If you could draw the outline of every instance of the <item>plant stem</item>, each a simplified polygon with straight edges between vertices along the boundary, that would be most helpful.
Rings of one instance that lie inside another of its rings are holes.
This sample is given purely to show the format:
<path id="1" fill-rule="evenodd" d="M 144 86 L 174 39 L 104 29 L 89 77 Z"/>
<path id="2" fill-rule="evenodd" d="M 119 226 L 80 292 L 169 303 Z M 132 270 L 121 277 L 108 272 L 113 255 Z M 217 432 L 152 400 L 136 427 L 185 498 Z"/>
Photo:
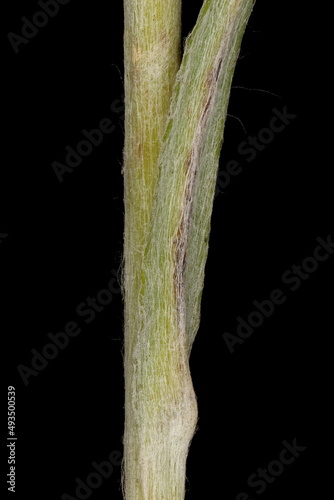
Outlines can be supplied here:
<path id="1" fill-rule="evenodd" d="M 158 18 L 160 31 L 164 23 L 160 2 L 125 0 L 127 22 L 125 26 L 126 116 L 126 137 L 124 155 L 125 205 L 124 293 L 125 299 L 125 384 L 124 491 L 126 500 L 183 500 L 185 493 L 185 469 L 188 450 L 197 423 L 197 406 L 189 369 L 189 355 L 198 327 L 215 183 L 232 78 L 242 38 L 253 4 L 253 0 L 204 0 L 195 28 L 187 39 L 183 59 L 177 76 L 172 76 L 179 63 L 171 64 L 170 54 L 162 54 L 161 32 L 154 26 Z M 152 43 L 158 43 L 161 65 L 171 80 L 162 92 L 164 105 L 155 100 L 151 108 L 151 119 L 147 115 L 149 84 L 162 85 L 166 80 L 156 69 L 157 61 L 152 65 L 156 47 L 145 50 L 139 46 L 148 47 L 146 40 L 139 41 L 143 29 L 149 31 L 150 19 L 154 25 Z M 139 5 L 155 5 L 161 16 L 147 18 L 130 10 Z M 175 82 L 170 103 L 167 90 L 171 90 L 173 78 Z M 167 8 L 165 23 L 170 19 L 171 11 Z M 171 40 L 179 39 L 174 32 Z M 131 25 L 129 18 L 136 20 Z"/>
<path id="2" fill-rule="evenodd" d="M 140 415 L 136 409 L 140 398 L 134 386 L 140 386 L 136 361 L 140 331 L 138 327 L 142 315 L 141 292 L 143 273 L 142 264 L 157 177 L 157 163 L 169 108 L 172 89 L 180 63 L 181 27 L 181 0 L 124 0 L 124 57 L 125 79 L 125 135 L 123 172 L 124 176 L 125 227 L 124 236 L 123 294 L 125 299 L 124 322 L 125 423 L 124 440 L 123 481 L 124 496 L 128 500 L 147 499 L 142 457 L 144 453 L 143 444 L 146 433 L 141 434 L 141 426 L 145 417 Z"/>

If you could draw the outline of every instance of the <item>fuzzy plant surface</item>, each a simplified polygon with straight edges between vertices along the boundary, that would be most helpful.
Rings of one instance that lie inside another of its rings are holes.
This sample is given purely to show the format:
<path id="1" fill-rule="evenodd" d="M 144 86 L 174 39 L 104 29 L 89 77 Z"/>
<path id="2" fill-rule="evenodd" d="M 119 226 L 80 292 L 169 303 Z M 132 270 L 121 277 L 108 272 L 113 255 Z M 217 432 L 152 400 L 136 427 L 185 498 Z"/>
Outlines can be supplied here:
<path id="1" fill-rule="evenodd" d="M 189 368 L 189 358 L 200 320 L 200 307 L 216 180 L 232 79 L 246 25 L 255 0 L 204 0 L 195 27 L 186 39 L 181 58 L 181 0 L 124 0 L 125 140 L 123 156 L 125 222 L 122 279 L 124 303 L 124 346 L 125 414 L 123 473 L 123 494 L 125 500 L 182 500 L 185 495 L 186 461 L 191 440 L 195 432 L 198 418 L 197 404 Z"/>

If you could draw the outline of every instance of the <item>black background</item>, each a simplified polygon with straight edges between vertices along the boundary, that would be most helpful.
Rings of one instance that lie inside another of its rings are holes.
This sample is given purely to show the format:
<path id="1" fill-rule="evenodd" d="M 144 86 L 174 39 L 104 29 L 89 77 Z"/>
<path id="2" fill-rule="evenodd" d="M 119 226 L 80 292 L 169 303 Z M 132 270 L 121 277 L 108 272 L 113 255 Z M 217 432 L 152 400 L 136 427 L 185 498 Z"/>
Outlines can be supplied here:
<path id="1" fill-rule="evenodd" d="M 237 159 L 243 170 L 221 189 L 215 200 L 200 327 L 192 352 L 191 367 L 199 408 L 199 427 L 190 448 L 186 499 L 221 498 L 235 500 L 243 490 L 252 499 L 301 499 L 307 494 L 320 499 L 327 478 L 326 455 L 328 400 L 328 363 L 326 356 L 332 331 L 333 293 L 330 289 L 333 255 L 294 291 L 280 279 L 283 273 L 312 255 L 319 237 L 325 239 L 333 231 L 331 202 L 330 161 L 324 157 L 331 147 L 323 117 L 327 115 L 326 76 L 317 55 L 324 45 L 321 32 L 314 32 L 321 18 L 297 1 L 293 12 L 289 1 L 258 1 L 247 29 L 233 83 L 220 167 L 223 171 L 228 160 Z M 121 170 L 123 138 L 122 100 L 123 86 L 123 9 L 121 1 L 68 2 L 27 44 L 21 44 L 16 55 L 7 37 L 8 32 L 21 33 L 23 15 L 30 19 L 40 9 L 36 1 L 5 1 L 6 17 L 3 33 L 5 77 L 2 94 L 5 107 L 0 209 L 1 338 L 6 340 L 1 357 L 7 368 L 2 397 L 5 402 L 8 385 L 16 386 L 17 428 L 16 497 L 56 500 L 66 493 L 75 497 L 75 478 L 85 479 L 93 471 L 92 462 L 106 460 L 112 450 L 122 451 L 123 416 L 122 301 L 120 294 L 114 294 L 112 302 L 88 324 L 76 314 L 77 305 L 104 289 L 121 262 L 123 230 L 123 191 Z M 224 340 L 224 332 L 236 333 L 238 315 L 245 319 L 254 308 L 252 301 L 268 299 L 274 288 L 284 289 L 286 301 L 231 354 Z M 74 147 L 83 139 L 81 130 L 96 128 L 103 118 L 111 119 L 116 128 L 60 183 L 51 165 L 55 161 L 64 163 L 67 145 Z M 61 332 L 69 321 L 77 321 L 82 331 L 25 386 L 16 366 L 30 366 L 33 348 L 40 352 L 49 341 L 47 334 Z M 279 457 L 283 439 L 307 447 L 261 495 L 246 484 L 249 476 Z M 239 144 L 269 125 L 274 110 L 285 108 L 297 117 L 250 162 L 237 152 Z M 115 467 L 113 474 L 88 497 L 121 499 L 120 467 Z M 202 1 L 183 2 L 183 38 L 188 34 L 194 24 Z M 6 418 L 0 433 L 5 450 Z M 4 475 L 1 487 L 6 491 Z"/>

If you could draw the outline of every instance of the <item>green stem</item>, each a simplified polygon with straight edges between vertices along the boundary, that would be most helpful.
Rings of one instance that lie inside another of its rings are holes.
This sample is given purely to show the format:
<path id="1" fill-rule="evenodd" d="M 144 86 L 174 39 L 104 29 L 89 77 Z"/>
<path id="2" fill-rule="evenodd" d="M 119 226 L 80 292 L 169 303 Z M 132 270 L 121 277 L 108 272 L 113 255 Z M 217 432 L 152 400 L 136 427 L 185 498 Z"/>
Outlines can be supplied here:
<path id="1" fill-rule="evenodd" d="M 128 500 L 147 498 L 141 475 L 142 436 L 140 434 L 141 417 L 132 409 L 136 407 L 138 397 L 133 388 L 137 382 L 136 361 L 136 352 L 140 331 L 138 326 L 142 313 L 142 306 L 140 297 L 142 284 L 142 264 L 157 177 L 157 163 L 169 108 L 173 85 L 180 65 L 181 47 L 181 0 L 124 0 L 124 56 L 125 78 L 125 115 L 124 174 L 124 192 L 125 214 L 123 286 L 125 303 L 124 320 L 125 423 L 124 441 L 123 480 L 124 497 Z"/>
<path id="2" fill-rule="evenodd" d="M 168 114 L 159 130 L 165 130 L 154 165 L 152 154 L 144 165 L 139 166 L 136 136 L 132 131 L 125 148 L 125 205 L 126 209 L 124 286 L 125 300 L 125 380 L 126 386 L 124 452 L 124 487 L 126 500 L 183 500 L 185 492 L 185 468 L 188 449 L 197 423 L 197 406 L 189 369 L 189 353 L 199 325 L 200 307 L 217 170 L 232 79 L 243 35 L 253 4 L 253 0 L 205 0 L 194 29 L 187 39 L 183 59 L 175 81 Z M 154 187 L 148 200 L 141 184 L 133 183 L 145 175 L 141 168 L 154 172 Z M 139 105 L 128 98 L 128 119 Z M 141 68 L 148 78 L 151 59 L 146 57 Z M 136 114 L 138 134 L 141 123 L 146 123 L 145 109 L 142 116 Z M 144 210 L 147 218 L 137 217 Z M 131 167 L 137 173 L 132 176 Z M 137 82 L 134 74 L 132 82 Z"/>

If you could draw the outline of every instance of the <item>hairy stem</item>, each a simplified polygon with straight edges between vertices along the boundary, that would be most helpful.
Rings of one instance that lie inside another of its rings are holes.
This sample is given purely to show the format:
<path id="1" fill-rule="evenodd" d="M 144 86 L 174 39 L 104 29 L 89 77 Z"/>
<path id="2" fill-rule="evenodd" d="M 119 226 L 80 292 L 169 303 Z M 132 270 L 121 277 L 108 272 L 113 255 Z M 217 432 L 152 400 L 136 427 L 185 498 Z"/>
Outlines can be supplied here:
<path id="1" fill-rule="evenodd" d="M 169 108 L 172 90 L 176 75 L 180 65 L 181 47 L 181 0 L 124 0 L 124 58 L 125 80 L 125 140 L 123 157 L 125 220 L 124 243 L 123 292 L 125 301 L 124 320 L 125 421 L 124 442 L 123 479 L 124 497 L 128 500 L 153 498 L 146 494 L 145 465 L 142 458 L 145 454 L 145 442 L 148 429 L 141 433 L 141 426 L 149 425 L 149 420 L 144 425 L 145 417 L 138 408 L 143 404 L 149 410 L 155 401 L 140 402 L 141 395 L 136 388 L 141 386 L 141 377 L 137 369 L 138 343 L 140 339 L 139 323 L 142 317 L 142 309 L 141 292 L 143 280 L 143 272 L 142 265 L 157 178 L 157 163 Z"/>
<path id="2" fill-rule="evenodd" d="M 253 0 L 205 0 L 195 27 L 187 39 L 181 65 L 176 77 L 171 98 L 164 108 L 164 116 L 153 114 L 162 112 L 162 108 L 151 107 L 152 116 L 148 119 L 145 107 L 145 82 L 163 85 L 165 78 L 156 69 L 156 60 L 150 77 L 155 46 L 143 53 L 137 46 L 135 60 L 126 55 L 126 140 L 124 160 L 126 218 L 125 223 L 124 277 L 125 315 L 125 381 L 126 385 L 124 451 L 124 490 L 126 500 L 182 500 L 185 494 L 185 468 L 188 449 L 197 423 L 197 406 L 189 369 L 189 353 L 199 325 L 200 306 L 217 169 L 232 78 L 242 38 L 253 4 Z M 159 43 L 159 61 L 173 82 L 170 53 L 163 55 Z M 148 28 L 150 20 L 137 16 L 130 9 L 125 14 Z M 129 52 L 136 37 L 129 33 L 125 35 L 125 48 Z M 126 1 L 132 7 L 152 2 Z M 138 50 L 142 57 L 142 66 L 138 69 Z M 126 24 L 125 29 L 134 29 L 134 24 Z M 168 99 L 166 86 L 162 96 Z M 150 12 L 152 24 L 157 21 Z M 162 39 L 156 34 L 156 43 Z M 139 39 L 142 32 L 137 26 Z"/>

